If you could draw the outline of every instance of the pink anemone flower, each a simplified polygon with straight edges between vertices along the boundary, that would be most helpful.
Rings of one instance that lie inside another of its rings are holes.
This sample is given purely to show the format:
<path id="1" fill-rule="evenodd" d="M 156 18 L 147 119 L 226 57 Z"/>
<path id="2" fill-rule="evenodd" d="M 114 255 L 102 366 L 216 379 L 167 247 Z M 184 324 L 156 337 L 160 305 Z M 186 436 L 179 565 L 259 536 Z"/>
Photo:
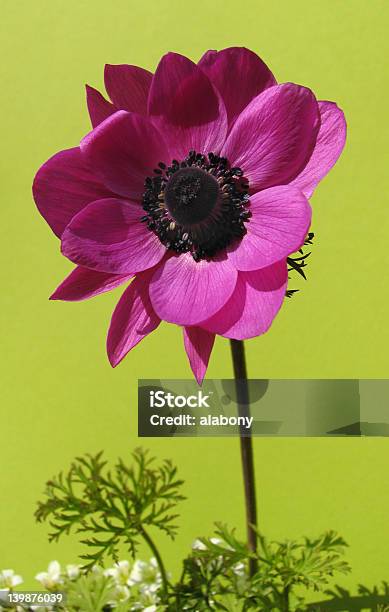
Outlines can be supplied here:
<path id="1" fill-rule="evenodd" d="M 168 53 L 160 61 L 154 74 L 132 65 L 106 65 L 105 84 L 110 101 L 87 85 L 87 104 L 93 128 L 77 147 L 58 152 L 39 169 L 32 188 L 37 208 L 61 241 L 61 252 L 77 266 L 50 297 L 74 302 L 95 296 L 133 279 L 125 290 L 113 314 L 107 338 L 107 352 L 113 367 L 136 345 L 163 321 L 182 326 L 186 352 L 198 383 L 204 377 L 216 335 L 241 340 L 265 334 L 283 303 L 288 283 L 287 257 L 302 247 L 312 219 L 308 198 L 337 160 L 345 143 L 346 127 L 343 113 L 333 102 L 317 101 L 311 89 L 292 83 L 278 84 L 267 66 L 257 55 L 245 48 L 228 48 L 219 52 L 207 51 L 197 64 L 180 54 Z"/>

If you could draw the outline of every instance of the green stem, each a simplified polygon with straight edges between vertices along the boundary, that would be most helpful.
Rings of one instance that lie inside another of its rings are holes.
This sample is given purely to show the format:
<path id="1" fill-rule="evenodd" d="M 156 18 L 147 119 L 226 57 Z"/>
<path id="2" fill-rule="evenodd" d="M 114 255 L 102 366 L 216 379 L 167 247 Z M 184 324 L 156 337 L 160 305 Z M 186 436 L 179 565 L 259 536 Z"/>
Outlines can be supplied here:
<path id="1" fill-rule="evenodd" d="M 285 612 L 289 612 L 289 593 L 290 587 L 288 586 L 286 586 L 284 590 L 283 597 L 284 595 L 284 608 Z"/>
<path id="2" fill-rule="evenodd" d="M 139 527 L 139 531 L 151 550 L 156 560 L 161 574 L 162 580 L 162 585 L 164 594 L 167 595 L 168 591 L 168 587 L 169 583 L 166 570 L 163 562 L 159 552 L 154 542 L 141 524 Z"/>
<path id="3" fill-rule="evenodd" d="M 256 554 L 257 548 L 257 536 L 256 532 L 257 522 L 257 510 L 252 440 L 251 433 L 241 427 L 240 430 L 240 443 L 242 467 L 245 498 L 246 518 L 247 540 L 248 547 L 251 552 Z M 238 405 L 238 416 L 250 417 L 249 391 L 248 384 L 246 363 L 244 345 L 243 341 L 235 340 L 230 340 L 231 349 Z M 253 576 L 257 570 L 257 558 L 249 558 L 249 568 L 250 576 Z"/>

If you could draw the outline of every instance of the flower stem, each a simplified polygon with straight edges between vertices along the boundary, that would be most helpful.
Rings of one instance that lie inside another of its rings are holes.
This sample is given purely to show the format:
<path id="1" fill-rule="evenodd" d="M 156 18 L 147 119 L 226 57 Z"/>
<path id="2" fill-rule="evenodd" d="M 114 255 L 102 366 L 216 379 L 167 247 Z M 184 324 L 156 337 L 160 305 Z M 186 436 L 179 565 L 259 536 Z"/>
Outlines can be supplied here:
<path id="1" fill-rule="evenodd" d="M 152 552 L 156 560 L 161 574 L 162 582 L 162 586 L 164 594 L 167 595 L 168 589 L 168 585 L 169 583 L 166 570 L 163 562 L 159 552 L 154 542 L 141 524 L 139 528 L 140 533 L 148 545 Z"/>
<path id="2" fill-rule="evenodd" d="M 284 601 L 284 610 L 285 612 L 289 612 L 289 591 L 290 587 L 286 585 L 283 593 Z"/>
<path id="3" fill-rule="evenodd" d="M 254 468 L 253 455 L 253 449 L 251 433 L 241 427 L 240 430 L 240 445 L 245 498 L 246 514 L 247 542 L 249 550 L 253 553 L 256 553 L 257 547 L 257 536 L 256 532 L 257 522 L 257 511 Z M 231 349 L 238 405 L 238 416 L 249 417 L 250 415 L 249 393 L 244 345 L 243 341 L 237 340 L 230 340 Z M 254 557 L 249 560 L 249 570 L 251 577 L 257 572 L 257 561 Z"/>

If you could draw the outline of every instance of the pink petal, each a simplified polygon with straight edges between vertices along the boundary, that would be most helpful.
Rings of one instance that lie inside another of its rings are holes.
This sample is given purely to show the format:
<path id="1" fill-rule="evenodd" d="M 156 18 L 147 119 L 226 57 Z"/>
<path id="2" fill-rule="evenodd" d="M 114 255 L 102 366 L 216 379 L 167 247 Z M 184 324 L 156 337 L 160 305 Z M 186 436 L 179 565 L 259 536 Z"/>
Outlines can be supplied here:
<path id="1" fill-rule="evenodd" d="M 89 167 L 81 154 L 79 147 L 59 152 L 42 165 L 35 177 L 33 185 L 33 196 L 39 211 L 50 226 L 55 234 L 60 237 L 63 231 L 71 219 L 90 202 L 100 198 L 110 197 L 112 193 L 100 183 Z"/>
<path id="2" fill-rule="evenodd" d="M 125 357 L 128 352 L 138 344 L 141 340 L 158 327 L 160 320 L 155 313 L 151 305 L 148 293 L 148 285 L 152 272 L 148 271 L 138 275 L 125 291 L 119 301 L 113 313 L 108 333 L 107 342 L 107 352 L 110 363 L 114 368 Z"/>
<path id="3" fill-rule="evenodd" d="M 201 323 L 201 327 L 209 331 L 229 338 L 241 340 L 258 336 L 266 332 L 280 309 L 284 298 L 287 286 L 287 266 L 285 260 L 263 269 L 249 272 L 240 272 L 235 290 L 229 300 L 222 309 L 206 322 Z"/>
<path id="4" fill-rule="evenodd" d="M 278 186 L 256 193 L 250 199 L 252 216 L 246 225 L 247 233 L 241 241 L 233 243 L 228 249 L 230 259 L 238 270 L 247 271 L 263 268 L 286 257 L 300 248 L 306 237 L 311 221 L 311 208 L 306 198 L 298 189 L 288 186 Z"/>
<path id="5" fill-rule="evenodd" d="M 237 272 L 224 253 L 210 261 L 204 260 L 196 263 L 188 252 L 181 255 L 175 255 L 165 260 L 157 269 L 150 283 L 150 297 L 154 308 L 160 318 L 169 322 L 187 326 L 194 325 L 210 317 L 224 305 L 231 295 L 236 284 Z"/>
<path id="6" fill-rule="evenodd" d="M 191 368 L 198 384 L 201 384 L 204 378 L 214 343 L 215 338 L 215 334 L 207 332 L 207 331 L 198 327 L 186 327 L 183 329 L 184 337 L 184 344 Z"/>
<path id="7" fill-rule="evenodd" d="M 341 153 L 345 144 L 347 127 L 344 115 L 341 109 L 339 109 L 335 103 L 326 101 L 320 101 L 319 106 L 321 117 L 321 125 L 314 150 L 307 164 L 300 174 L 294 180 L 291 184 L 297 187 L 308 197 L 310 197 L 317 185 L 325 176 L 335 164 Z"/>
<path id="8" fill-rule="evenodd" d="M 227 112 L 230 127 L 237 117 L 252 99 L 266 89 L 276 84 L 276 80 L 264 62 L 254 53 L 247 48 L 231 47 L 218 52 L 211 50 L 205 53 L 198 64 L 219 91 L 223 99 Z"/>
<path id="9" fill-rule="evenodd" d="M 131 275 L 137 272 L 150 268 L 160 261 L 166 252 L 166 248 L 161 243 L 154 233 L 148 230 L 144 223 L 140 221 L 142 210 L 140 206 L 135 203 L 113 198 L 93 202 L 77 215 L 72 220 L 65 230 L 62 237 L 62 253 L 76 264 L 99 271 L 115 274 Z"/>
<path id="10" fill-rule="evenodd" d="M 287 83 L 269 88 L 251 101 L 238 118 L 222 150 L 222 155 L 227 157 L 233 166 L 241 167 L 249 181 L 251 192 L 289 182 L 304 168 L 313 150 L 320 125 L 320 116 L 317 102 L 313 94 L 309 89 L 291 83 Z"/>
<path id="11" fill-rule="evenodd" d="M 84 300 L 115 288 L 131 278 L 129 275 L 117 275 L 101 272 L 78 266 L 67 276 L 50 297 L 51 300 L 78 301 Z"/>
<path id="12" fill-rule="evenodd" d="M 170 153 L 172 158 L 184 159 L 190 150 L 205 153 L 210 151 L 219 152 L 224 142 L 227 129 L 227 119 L 224 105 L 218 93 L 214 88 L 202 70 L 186 57 L 173 53 L 168 53 L 161 60 L 154 75 L 149 96 L 149 113 L 153 116 L 163 132 L 168 134 L 168 141 Z"/>
<path id="13" fill-rule="evenodd" d="M 141 114 L 147 114 L 147 105 L 148 95 L 153 75 L 148 71 L 140 67 L 129 65 L 108 65 L 105 66 L 105 75 L 104 73 L 106 91 L 114 104 L 117 108 Z"/>
<path id="14" fill-rule="evenodd" d="M 94 128 L 101 123 L 107 118 L 118 110 L 115 106 L 106 100 L 99 91 L 93 88 L 86 84 L 87 106 L 93 128 Z"/>
<path id="15" fill-rule="evenodd" d="M 81 143 L 81 150 L 86 159 L 104 183 L 117 194 L 126 197 L 140 199 L 143 193 L 145 178 L 153 174 L 153 170 L 159 162 L 167 158 L 166 148 L 162 136 L 147 117 L 124 111 L 118 111 L 102 123 L 85 137 Z"/>

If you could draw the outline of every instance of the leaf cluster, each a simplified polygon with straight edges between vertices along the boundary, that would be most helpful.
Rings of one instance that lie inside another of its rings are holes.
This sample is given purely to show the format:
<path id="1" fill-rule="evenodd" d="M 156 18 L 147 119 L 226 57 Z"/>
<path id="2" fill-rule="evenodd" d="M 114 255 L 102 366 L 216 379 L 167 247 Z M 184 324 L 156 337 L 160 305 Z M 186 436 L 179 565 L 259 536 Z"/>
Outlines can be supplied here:
<path id="1" fill-rule="evenodd" d="M 296 596 L 296 589 L 302 587 L 316 591 L 320 591 L 336 573 L 346 573 L 350 572 L 350 566 L 343 558 L 346 546 L 345 541 L 334 532 L 330 531 L 315 539 L 303 538 L 299 540 L 287 540 L 283 542 L 269 542 L 262 536 L 258 536 L 258 549 L 259 571 L 252 581 L 253 603 L 257 601 L 263 605 L 272 605 L 274 610 L 303 610 L 303 599 Z M 262 593 L 258 598 L 254 593 L 257 589 Z"/>
<path id="2" fill-rule="evenodd" d="M 219 610 L 234 612 L 257 611 L 300 612 L 310 609 L 304 602 L 306 591 L 320 591 L 325 594 L 325 590 L 335 573 L 346 573 L 351 569 L 343 557 L 347 543 L 332 530 L 315 539 L 303 538 L 298 540 L 270 541 L 257 531 L 255 552 L 251 551 L 236 535 L 235 531 L 217 523 L 214 537 L 198 539 L 196 546 L 184 560 L 181 577 L 175 584 L 171 583 L 158 550 L 149 534 L 149 528 L 154 528 L 174 539 L 177 532 L 175 505 L 184 498 L 180 492 L 182 481 L 178 479 L 176 469 L 169 460 L 159 463 L 144 450 L 136 449 L 132 455 L 133 461 L 130 466 L 120 460 L 109 470 L 101 453 L 77 458 L 66 473 L 61 473 L 47 483 L 44 501 L 38 504 L 36 515 L 37 521 L 49 521 L 52 530 L 49 538 L 56 541 L 61 535 L 75 531 L 82 534 L 82 541 L 89 549 L 82 557 L 85 561 L 84 572 L 103 562 L 106 556 L 118 562 L 119 546 L 124 543 L 134 557 L 141 538 L 149 545 L 158 564 L 161 578 L 158 609 L 169 612 Z M 69 588 L 73 609 L 87 604 L 76 603 L 94 589 L 104 603 L 111 597 L 109 582 L 100 577 L 101 582 L 94 586 L 89 581 L 99 579 L 90 572 L 90 576 L 84 573 L 82 580 Z M 90 605 L 96 609 L 110 609 L 108 602 L 104 606 L 94 600 Z M 258 568 L 254 575 L 250 575 L 250 569 L 254 566 Z"/>
<path id="3" fill-rule="evenodd" d="M 108 469 L 101 453 L 76 458 L 67 473 L 61 472 L 58 476 L 47 482 L 44 502 L 39 502 L 35 515 L 38 522 L 49 521 L 52 530 L 48 538 L 52 541 L 57 541 L 61 535 L 70 533 L 73 529 L 84 536 L 81 542 L 94 551 L 83 555 L 86 569 L 102 562 L 105 556 L 118 560 L 119 545 L 123 542 L 134 557 L 139 546 L 139 537 L 150 538 L 145 530 L 152 526 L 174 538 L 177 530 L 176 520 L 178 516 L 174 511 L 176 504 L 184 498 L 179 491 L 183 481 L 178 479 L 176 467 L 167 459 L 157 466 L 154 459 L 145 451 L 137 448 L 132 454 L 133 464 L 128 466 L 120 458 L 112 470 Z"/>
<path id="4" fill-rule="evenodd" d="M 246 562 L 250 554 L 247 546 L 236 538 L 234 530 L 229 530 L 224 524 L 216 523 L 215 537 L 209 538 L 200 538 L 192 552 L 183 562 L 183 570 L 180 581 L 175 586 L 172 599 L 168 608 L 169 611 L 188 610 L 195 612 L 215 609 L 226 610 L 225 601 L 229 596 L 239 590 L 237 569 L 242 570 L 245 575 L 248 568 Z"/>
<path id="5" fill-rule="evenodd" d="M 200 540 L 202 547 L 186 559 L 183 576 L 176 588 L 175 608 L 173 604 L 168 610 L 213 610 L 301 611 L 306 609 L 303 597 L 296 594 L 296 590 L 307 589 L 317 591 L 321 590 L 335 573 L 347 573 L 350 568 L 342 558 L 346 545 L 342 538 L 333 532 L 326 533 L 316 539 L 289 540 L 281 542 L 268 541 L 263 535 L 257 534 L 257 553 L 250 552 L 245 544 L 237 539 L 234 532 L 219 524 L 216 531 L 216 538 Z M 248 562 L 251 557 L 257 558 L 258 570 L 251 578 L 248 574 Z"/>

